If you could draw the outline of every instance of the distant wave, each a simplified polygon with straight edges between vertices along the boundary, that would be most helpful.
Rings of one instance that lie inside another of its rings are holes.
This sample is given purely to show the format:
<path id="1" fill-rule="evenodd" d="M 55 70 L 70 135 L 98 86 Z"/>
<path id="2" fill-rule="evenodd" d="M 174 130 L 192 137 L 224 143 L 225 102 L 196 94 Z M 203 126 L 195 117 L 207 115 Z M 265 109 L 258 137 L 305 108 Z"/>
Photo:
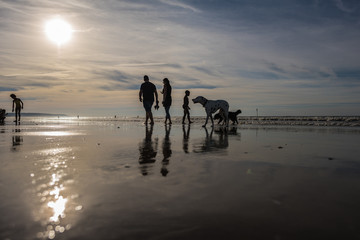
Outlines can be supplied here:
<path id="1" fill-rule="evenodd" d="M 360 127 L 360 116 L 258 116 L 260 117 L 252 116 L 241 116 L 243 117 L 238 117 L 239 125 L 262 125 L 295 126 L 333 126 L 356 127 Z M 113 117 L 70 117 L 60 117 L 52 118 L 54 120 L 61 120 L 88 121 L 96 121 L 117 122 L 115 121 L 124 122 L 137 122 L 141 123 L 145 121 L 144 117 L 127 117 L 123 116 Z M 196 124 L 201 124 L 205 122 L 205 117 L 201 116 L 195 116 L 190 119 Z M 172 118 L 173 124 L 181 124 L 182 120 L 182 117 L 177 116 Z M 161 117 L 154 117 L 155 122 L 163 122 L 165 118 Z M 215 124 L 219 121 L 214 120 Z M 208 122 L 209 126 L 211 122 Z"/>
<path id="2" fill-rule="evenodd" d="M 58 114 L 42 113 L 23 113 L 22 111 L 21 116 L 28 117 L 56 117 L 58 116 L 65 117 L 68 115 L 64 114 Z M 11 117 L 14 116 L 14 113 L 11 112 L 7 114 L 7 117 Z"/>

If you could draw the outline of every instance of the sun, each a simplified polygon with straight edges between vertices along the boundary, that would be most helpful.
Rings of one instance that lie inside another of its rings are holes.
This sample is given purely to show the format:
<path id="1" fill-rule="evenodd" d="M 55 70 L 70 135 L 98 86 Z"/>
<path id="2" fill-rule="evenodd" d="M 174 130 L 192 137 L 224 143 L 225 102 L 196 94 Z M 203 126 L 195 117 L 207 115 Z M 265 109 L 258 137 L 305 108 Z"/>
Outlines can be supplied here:
<path id="1" fill-rule="evenodd" d="M 69 41 L 71 38 L 73 31 L 71 25 L 65 21 L 59 18 L 58 18 L 47 21 L 45 27 L 45 32 L 48 38 L 59 46 Z"/>

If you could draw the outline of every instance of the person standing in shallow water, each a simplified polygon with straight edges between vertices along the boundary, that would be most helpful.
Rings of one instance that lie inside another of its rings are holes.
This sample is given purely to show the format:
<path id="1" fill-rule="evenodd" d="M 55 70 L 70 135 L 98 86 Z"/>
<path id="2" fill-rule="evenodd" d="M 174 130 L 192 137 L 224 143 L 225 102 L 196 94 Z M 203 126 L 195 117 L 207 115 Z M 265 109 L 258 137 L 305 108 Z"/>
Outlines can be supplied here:
<path id="1" fill-rule="evenodd" d="M 144 77 L 144 83 L 141 85 L 139 93 L 139 98 L 140 102 L 143 102 L 143 105 L 146 112 L 146 117 L 145 124 L 147 124 L 149 119 L 150 119 L 150 124 L 154 124 L 153 116 L 152 113 L 151 109 L 154 102 L 154 96 L 155 94 L 156 103 L 155 107 L 156 111 L 159 108 L 158 103 L 158 96 L 157 92 L 156 87 L 154 84 L 149 81 L 149 77 L 146 74 Z"/>
<path id="2" fill-rule="evenodd" d="M 164 83 L 163 89 L 161 92 L 163 95 L 163 99 L 162 103 L 165 109 L 166 114 L 165 123 L 166 125 L 168 120 L 169 120 L 169 124 L 172 124 L 171 117 L 169 111 L 172 102 L 171 91 L 172 93 L 172 88 L 169 82 L 168 78 L 164 78 L 163 81 L 163 85 Z"/>
<path id="3" fill-rule="evenodd" d="M 190 125 L 193 122 L 190 119 L 190 114 L 189 109 L 190 111 L 189 102 L 188 96 L 190 96 L 190 91 L 186 90 L 185 93 L 183 104 L 184 114 L 182 122 L 182 124 L 186 124 L 185 123 L 186 116 Z"/>
<path id="4" fill-rule="evenodd" d="M 19 121 L 20 123 L 21 117 L 21 109 L 23 109 L 23 105 L 24 105 L 21 99 L 16 97 L 16 95 L 15 94 L 11 94 L 10 96 L 13 100 L 12 108 L 12 112 L 14 112 L 14 106 L 15 108 L 15 119 L 14 123 L 15 122 Z"/>

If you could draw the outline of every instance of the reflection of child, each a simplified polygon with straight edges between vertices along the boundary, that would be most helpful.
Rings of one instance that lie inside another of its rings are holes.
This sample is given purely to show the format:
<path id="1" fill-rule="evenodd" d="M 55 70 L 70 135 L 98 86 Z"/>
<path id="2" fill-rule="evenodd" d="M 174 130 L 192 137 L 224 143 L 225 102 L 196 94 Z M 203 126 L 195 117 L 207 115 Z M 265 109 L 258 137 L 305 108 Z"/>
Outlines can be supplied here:
<path id="1" fill-rule="evenodd" d="M 185 93 L 183 104 L 184 114 L 182 122 L 182 124 L 185 124 L 185 118 L 187 117 L 189 124 L 193 123 L 192 122 L 190 119 L 190 114 L 189 109 L 190 111 L 189 102 L 188 96 L 190 95 L 190 91 L 186 90 Z"/>
<path id="2" fill-rule="evenodd" d="M 15 122 L 20 121 L 21 116 L 20 111 L 21 113 L 21 109 L 23 109 L 23 105 L 24 105 L 20 98 L 17 98 L 15 94 L 11 94 L 10 97 L 13 98 L 12 111 L 13 113 L 14 111 L 14 105 L 15 107 Z"/>

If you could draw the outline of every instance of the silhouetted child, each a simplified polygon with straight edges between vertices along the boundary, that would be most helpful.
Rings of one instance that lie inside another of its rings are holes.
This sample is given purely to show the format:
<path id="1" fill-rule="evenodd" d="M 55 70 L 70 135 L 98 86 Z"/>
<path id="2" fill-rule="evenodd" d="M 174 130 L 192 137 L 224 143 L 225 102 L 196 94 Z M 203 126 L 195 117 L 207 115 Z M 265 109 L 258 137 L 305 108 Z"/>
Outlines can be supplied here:
<path id="1" fill-rule="evenodd" d="M 21 115 L 21 109 L 23 109 L 23 105 L 24 105 L 20 98 L 17 98 L 15 94 L 11 94 L 10 96 L 13 100 L 12 108 L 12 112 L 14 112 L 14 106 L 15 108 L 15 119 L 14 123 L 15 122 L 19 121 L 20 123 Z"/>
<path id="2" fill-rule="evenodd" d="M 186 90 L 185 93 L 183 104 L 184 114 L 182 122 L 182 124 L 185 124 L 185 119 L 187 116 L 189 124 L 193 123 L 192 122 L 190 119 L 190 114 L 189 109 L 190 111 L 189 102 L 188 96 L 190 96 L 190 91 Z"/>

